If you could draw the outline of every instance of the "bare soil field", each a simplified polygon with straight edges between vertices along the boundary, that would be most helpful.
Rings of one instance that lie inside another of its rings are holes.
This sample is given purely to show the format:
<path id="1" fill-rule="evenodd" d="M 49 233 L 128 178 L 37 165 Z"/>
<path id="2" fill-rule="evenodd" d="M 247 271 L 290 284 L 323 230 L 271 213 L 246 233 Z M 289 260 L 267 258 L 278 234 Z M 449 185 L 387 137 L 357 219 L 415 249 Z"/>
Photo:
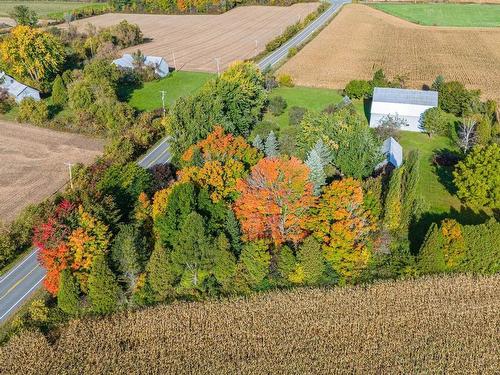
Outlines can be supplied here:
<path id="1" fill-rule="evenodd" d="M 458 80 L 470 88 L 480 89 L 485 98 L 500 99 L 500 28 L 473 28 L 420 26 L 366 6 L 353 4 L 346 6 L 330 24 L 295 56 L 280 68 L 279 73 L 291 74 L 298 85 L 334 88 L 343 88 L 351 79 L 370 79 L 376 69 L 383 68 L 388 78 L 393 78 L 397 75 L 407 75 L 409 87 L 420 88 L 425 84 L 430 84 L 438 74 L 443 74 L 446 80 Z"/>
<path id="2" fill-rule="evenodd" d="M 41 201 L 62 187 L 68 179 L 68 166 L 64 163 L 84 163 L 92 161 L 101 151 L 103 146 L 102 141 L 88 138 L 74 134 L 57 132 L 46 129 L 0 121 L 0 221 L 10 221 L 27 205 Z"/>
<path id="3" fill-rule="evenodd" d="M 27 331 L 0 348 L 0 373 L 17 375 L 66 373 L 72 374 L 365 374 L 498 374 L 500 309 L 500 274 L 489 277 L 455 276 L 422 278 L 414 280 L 383 282 L 365 286 L 328 289 L 299 289 L 291 291 L 265 293 L 247 298 L 191 303 L 182 302 L 111 316 L 107 318 L 75 320 L 47 338 L 41 333 Z"/>
<path id="4" fill-rule="evenodd" d="M 139 25 L 145 37 L 152 40 L 144 44 L 130 48 L 123 52 L 132 52 L 139 49 L 145 54 L 164 57 L 168 62 L 170 66 L 174 66 L 173 55 L 175 53 L 175 64 L 178 70 L 217 72 L 217 67 L 215 59 L 219 58 L 220 68 L 223 69 L 236 60 L 248 59 L 263 51 L 268 42 L 282 33 L 287 26 L 295 23 L 317 9 L 319 3 L 300 3 L 288 7 L 262 6 L 239 7 L 220 15 L 156 15 L 134 14 L 107 14 L 72 22 L 79 28 L 84 31 L 87 24 L 92 23 L 98 28 L 113 25 L 123 20 Z"/>

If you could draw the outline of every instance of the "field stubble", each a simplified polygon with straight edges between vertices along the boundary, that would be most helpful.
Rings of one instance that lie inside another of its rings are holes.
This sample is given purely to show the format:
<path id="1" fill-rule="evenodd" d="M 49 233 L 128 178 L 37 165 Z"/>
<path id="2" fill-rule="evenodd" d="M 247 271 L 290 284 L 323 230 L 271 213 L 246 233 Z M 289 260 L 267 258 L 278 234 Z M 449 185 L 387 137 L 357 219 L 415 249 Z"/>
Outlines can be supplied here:
<path id="1" fill-rule="evenodd" d="M 431 84 L 437 75 L 444 75 L 446 80 L 457 80 L 463 83 L 469 88 L 480 89 L 485 97 L 500 100 L 500 28 L 433 27 L 416 25 L 365 5 L 352 4 L 345 7 L 335 19 L 313 40 L 296 55 L 280 68 L 279 73 L 291 74 L 297 85 L 334 88 L 343 88 L 351 79 L 370 79 L 376 69 L 382 68 L 390 79 L 398 75 L 407 75 L 409 87 L 420 88 L 425 84 Z"/>
<path id="2" fill-rule="evenodd" d="M 37 203 L 52 194 L 64 185 L 68 179 L 68 167 L 65 163 L 91 162 L 101 151 L 103 145 L 102 141 L 68 133 L 57 132 L 46 129 L 0 121 L 0 221 L 9 221 L 14 218 L 21 209 L 31 203 Z"/>
<path id="3" fill-rule="evenodd" d="M 178 70 L 217 72 L 217 67 L 215 59 L 219 58 L 220 68 L 224 69 L 234 61 L 252 58 L 262 52 L 268 42 L 282 33 L 286 27 L 304 18 L 319 7 L 319 2 L 294 4 L 288 7 L 266 6 L 249 6 L 239 7 L 220 15 L 157 15 L 135 14 L 107 14 L 73 22 L 83 32 L 89 22 L 98 28 L 112 25 L 124 20 L 139 25 L 145 38 L 152 39 L 147 43 L 124 50 L 123 52 L 134 52 L 139 48 L 144 54 L 164 57 L 172 68 L 174 65 L 173 56 Z"/>
<path id="4" fill-rule="evenodd" d="M 325 289 L 308 289 L 260 294 L 249 298 L 197 303 L 180 303 L 112 316 L 104 319 L 74 321 L 60 330 L 52 345 L 40 333 L 26 333 L 0 348 L 0 373 L 9 374 L 83 373 L 87 374 L 126 373 L 224 374 L 229 373 L 258 374 L 305 374 L 347 373 L 378 374 L 447 373 L 492 374 L 498 370 L 499 346 L 500 275 L 478 278 L 466 276 L 432 277 L 413 280 L 379 283 L 365 287 Z"/>

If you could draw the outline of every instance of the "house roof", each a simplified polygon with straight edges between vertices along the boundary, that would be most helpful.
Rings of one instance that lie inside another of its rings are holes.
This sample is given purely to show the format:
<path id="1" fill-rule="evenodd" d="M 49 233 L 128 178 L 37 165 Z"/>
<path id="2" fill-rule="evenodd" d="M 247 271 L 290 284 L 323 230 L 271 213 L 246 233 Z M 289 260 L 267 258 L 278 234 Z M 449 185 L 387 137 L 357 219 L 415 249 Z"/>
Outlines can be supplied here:
<path id="1" fill-rule="evenodd" d="M 372 102 L 377 102 L 394 103 L 418 105 L 433 107 L 438 106 L 438 92 L 432 91 L 415 90 L 394 88 L 382 88 L 376 87 L 374 90 Z"/>
<path id="2" fill-rule="evenodd" d="M 6 89 L 10 95 L 11 95 L 17 98 L 21 93 L 30 87 L 19 82 L 10 76 L 1 71 L 0 72 L 0 80 L 2 80 L 0 83 L 0 87 Z M 37 91 L 38 93 L 38 90 L 32 88 L 30 89 Z"/>
<path id="3" fill-rule="evenodd" d="M 402 147 L 394 138 L 390 137 L 384 141 L 381 150 L 381 152 L 387 156 L 387 161 L 397 167 L 401 166 L 403 162 L 403 151 Z"/>

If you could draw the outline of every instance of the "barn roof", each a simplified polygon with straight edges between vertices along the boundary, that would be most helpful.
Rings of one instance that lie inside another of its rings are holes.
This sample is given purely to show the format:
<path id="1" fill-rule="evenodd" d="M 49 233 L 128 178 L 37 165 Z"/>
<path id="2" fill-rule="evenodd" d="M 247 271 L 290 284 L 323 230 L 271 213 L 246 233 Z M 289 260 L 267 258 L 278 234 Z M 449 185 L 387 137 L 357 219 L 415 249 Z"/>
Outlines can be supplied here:
<path id="1" fill-rule="evenodd" d="M 21 93 L 30 87 L 19 82 L 13 78 L 2 71 L 0 71 L 0 87 L 5 89 L 11 95 L 17 98 Z M 38 90 L 32 88 L 30 89 L 37 91 L 38 93 Z"/>
<path id="2" fill-rule="evenodd" d="M 375 87 L 373 95 L 373 102 L 379 102 L 394 103 L 418 105 L 434 107 L 438 105 L 438 92 L 432 91 L 415 90 L 394 88 L 383 88 Z"/>
<path id="3" fill-rule="evenodd" d="M 391 137 L 386 139 L 383 143 L 381 151 L 387 157 L 387 161 L 394 165 L 396 167 L 400 167 L 403 162 L 403 151 L 402 146 L 393 138 Z"/>

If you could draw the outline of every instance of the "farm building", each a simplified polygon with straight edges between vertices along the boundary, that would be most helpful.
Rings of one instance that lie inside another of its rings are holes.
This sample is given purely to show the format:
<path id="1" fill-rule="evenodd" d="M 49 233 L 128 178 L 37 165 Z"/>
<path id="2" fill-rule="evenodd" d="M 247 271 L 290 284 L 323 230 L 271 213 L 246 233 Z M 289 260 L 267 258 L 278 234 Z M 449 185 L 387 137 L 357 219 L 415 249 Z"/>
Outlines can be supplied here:
<path id="1" fill-rule="evenodd" d="M 25 98 L 30 97 L 36 100 L 40 100 L 40 95 L 39 91 L 33 88 L 23 84 L 19 82 L 4 72 L 0 71 L 0 88 L 6 90 L 18 103 Z"/>
<path id="2" fill-rule="evenodd" d="M 169 74 L 169 67 L 167 61 L 161 57 L 153 56 L 143 56 L 144 59 L 142 63 L 146 66 L 154 67 L 156 73 L 159 77 L 163 78 Z M 134 57 L 130 54 L 124 54 L 121 58 L 114 60 L 113 63 L 117 66 L 124 69 L 134 69 Z"/>
<path id="3" fill-rule="evenodd" d="M 421 125 L 422 114 L 428 109 L 433 107 L 437 107 L 438 103 L 438 92 L 434 91 L 413 90 L 393 88 L 378 88 L 377 86 L 374 90 L 371 108 L 370 127 L 378 127 L 381 121 L 389 115 L 397 117 L 406 121 L 406 125 L 403 125 L 402 130 L 414 131 L 419 132 L 423 131 Z"/>
<path id="4" fill-rule="evenodd" d="M 390 137 L 385 140 L 381 148 L 381 153 L 386 156 L 386 160 L 380 163 L 376 168 L 377 169 L 381 168 L 389 163 L 393 165 L 393 166 L 397 168 L 401 166 L 403 162 L 403 151 L 402 147 L 394 138 Z"/>

